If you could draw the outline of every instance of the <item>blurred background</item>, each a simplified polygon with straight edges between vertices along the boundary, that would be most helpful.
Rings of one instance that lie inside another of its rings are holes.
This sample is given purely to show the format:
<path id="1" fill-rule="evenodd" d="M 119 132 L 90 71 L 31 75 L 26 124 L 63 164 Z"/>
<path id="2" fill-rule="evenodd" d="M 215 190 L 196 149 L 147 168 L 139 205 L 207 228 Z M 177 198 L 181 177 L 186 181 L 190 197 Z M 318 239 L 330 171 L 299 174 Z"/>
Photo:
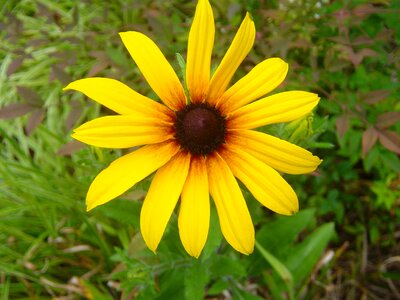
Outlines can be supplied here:
<path id="1" fill-rule="evenodd" d="M 126 151 L 92 148 L 71 140 L 70 130 L 86 121 L 109 112 L 79 93 L 63 93 L 62 88 L 73 80 L 96 76 L 115 78 L 144 94 L 156 99 L 120 40 L 118 31 L 139 30 L 154 39 L 180 75 L 176 53 L 186 55 L 188 33 L 195 9 L 196 1 L 138 0 L 134 1 L 66 0 L 0 0 L 0 299 L 326 299 L 400 299 L 400 99 L 399 77 L 400 55 L 400 1 L 326 0 L 229 0 L 211 1 L 216 23 L 216 36 L 212 62 L 215 69 L 224 54 L 247 10 L 256 23 L 257 35 L 254 47 L 236 74 L 238 79 L 258 63 L 269 57 L 282 57 L 290 66 L 286 81 L 278 90 L 303 90 L 318 93 L 322 99 L 314 113 L 289 124 L 278 124 L 260 129 L 305 147 L 324 160 L 313 174 L 286 177 L 299 196 L 300 212 L 292 217 L 279 216 L 263 208 L 244 190 L 256 229 L 257 247 L 252 255 L 244 256 L 234 251 L 222 238 L 216 213 L 213 207 L 208 242 L 199 260 L 188 257 L 179 240 L 176 216 L 172 217 L 156 256 L 145 247 L 139 232 L 139 212 L 149 181 L 142 182 L 118 199 L 87 213 L 84 201 L 87 189 L 97 173 Z"/>

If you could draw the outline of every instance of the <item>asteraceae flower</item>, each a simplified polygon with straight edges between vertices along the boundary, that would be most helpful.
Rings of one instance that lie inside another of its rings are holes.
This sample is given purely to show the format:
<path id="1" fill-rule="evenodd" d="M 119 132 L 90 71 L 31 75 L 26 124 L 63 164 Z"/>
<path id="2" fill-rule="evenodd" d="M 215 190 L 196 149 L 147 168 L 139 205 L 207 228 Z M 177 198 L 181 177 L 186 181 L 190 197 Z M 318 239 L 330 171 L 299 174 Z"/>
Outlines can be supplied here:
<path id="1" fill-rule="evenodd" d="M 297 174 L 312 172 L 320 163 L 320 159 L 304 149 L 280 139 L 252 129 L 269 124 L 294 120 L 310 112 L 320 100 L 316 94 L 300 91 L 283 92 L 259 99 L 279 85 L 284 80 L 289 66 L 279 58 L 268 59 L 258 64 L 244 77 L 229 87 L 233 75 L 252 47 L 255 37 L 255 27 L 249 13 L 244 19 L 228 50 L 214 74 L 210 77 L 210 64 L 215 32 L 212 8 L 207 0 L 199 0 L 189 35 L 186 69 L 187 98 L 183 87 L 175 72 L 154 42 L 145 35 L 134 31 L 119 33 L 122 41 L 145 78 L 162 103 L 154 101 L 138 93 L 119 81 L 105 78 L 90 78 L 74 81 L 65 88 L 79 91 L 120 115 L 101 117 L 81 125 L 72 135 L 75 139 L 94 146 L 110 148 L 126 148 L 142 146 L 136 150 L 119 158 L 98 174 L 89 188 L 86 201 L 88 211 L 115 198 L 140 181 L 156 171 L 141 210 L 140 225 L 142 235 L 149 248 L 155 252 L 180 197 L 178 224 L 180 236 L 184 247 L 189 254 L 195 257 L 200 255 L 208 236 L 210 213 L 210 193 L 216 207 L 222 232 L 228 243 L 239 252 L 249 255 L 253 250 L 255 237 L 253 224 L 244 198 L 235 177 L 241 181 L 262 205 L 280 214 L 290 215 L 298 210 L 298 200 L 294 191 L 278 172 Z"/>

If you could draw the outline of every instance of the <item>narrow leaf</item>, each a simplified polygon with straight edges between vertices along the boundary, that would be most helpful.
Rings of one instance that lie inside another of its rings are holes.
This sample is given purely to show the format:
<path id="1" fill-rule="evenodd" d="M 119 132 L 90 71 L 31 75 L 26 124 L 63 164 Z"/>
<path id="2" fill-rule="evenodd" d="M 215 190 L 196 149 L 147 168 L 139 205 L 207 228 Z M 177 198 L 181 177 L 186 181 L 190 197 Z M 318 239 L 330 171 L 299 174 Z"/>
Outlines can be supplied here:
<path id="1" fill-rule="evenodd" d="M 100 62 L 95 64 L 90 70 L 87 75 L 88 77 L 92 77 L 97 75 L 99 73 L 105 69 L 109 66 L 109 61 L 102 61 Z"/>
<path id="2" fill-rule="evenodd" d="M 25 103 L 14 103 L 6 106 L 0 109 L 0 119 L 10 119 L 18 117 L 26 114 L 30 112 L 35 109 L 32 105 Z"/>
<path id="3" fill-rule="evenodd" d="M 74 140 L 64 145 L 57 151 L 57 155 L 65 156 L 70 155 L 74 152 L 79 150 L 85 147 L 86 146 L 82 143 Z"/>
<path id="4" fill-rule="evenodd" d="M 368 104 L 374 104 L 384 99 L 390 95 L 390 91 L 382 89 L 383 90 L 378 90 L 372 91 L 368 93 L 363 96 L 364 101 Z"/>
<path id="5" fill-rule="evenodd" d="M 18 93 L 24 100 L 33 105 L 39 106 L 42 102 L 42 100 L 40 96 L 32 89 L 26 87 L 18 86 L 17 87 L 17 91 Z"/>
<path id="6" fill-rule="evenodd" d="M 33 111 L 31 115 L 30 115 L 25 128 L 27 135 L 31 135 L 34 130 L 39 125 L 40 125 L 44 118 L 45 114 L 45 110 L 41 109 L 37 109 Z"/>
<path id="7" fill-rule="evenodd" d="M 376 123 L 376 125 L 377 127 L 382 129 L 387 128 L 395 124 L 400 121 L 400 112 L 397 112 L 393 111 L 391 112 L 387 112 L 382 114 L 378 116 Z"/>
<path id="8" fill-rule="evenodd" d="M 65 125 L 67 130 L 71 130 L 80 117 L 82 113 L 82 105 L 77 101 L 71 101 L 70 107 L 71 105 L 71 110 L 65 122 Z"/>
<path id="9" fill-rule="evenodd" d="M 26 57 L 19 57 L 17 58 L 11 62 L 7 69 L 7 73 L 6 71 L 7 76 L 9 76 L 15 72 L 22 64 L 25 58 Z"/>
<path id="10" fill-rule="evenodd" d="M 365 157 L 367 154 L 375 144 L 377 141 L 378 137 L 378 133 L 374 127 L 369 127 L 368 129 L 363 132 L 362 139 L 362 157 Z"/>
<path id="11" fill-rule="evenodd" d="M 291 286 L 293 282 L 293 277 L 291 273 L 283 263 L 281 262 L 274 256 L 270 253 L 256 241 L 256 247 L 260 252 L 265 259 L 274 269 L 279 275 L 283 281 Z"/>
<path id="12" fill-rule="evenodd" d="M 383 131 L 379 131 L 379 140 L 384 147 L 391 151 L 395 153 L 400 154 L 400 135 L 393 131 L 385 130 L 381 130 Z"/>
<path id="13" fill-rule="evenodd" d="M 339 138 L 342 138 L 344 134 L 348 131 L 349 127 L 349 117 L 346 115 L 341 115 L 343 116 L 339 116 L 336 120 L 336 127 Z"/>
<path id="14" fill-rule="evenodd" d="M 186 64 L 184 59 L 180 53 L 176 53 L 176 57 L 178 62 L 179 68 L 180 66 L 181 75 L 184 81 L 185 83 L 186 81 L 186 71 L 185 73 L 186 68 Z"/>
<path id="15" fill-rule="evenodd" d="M 72 81 L 72 79 L 61 67 L 57 66 L 52 66 L 52 72 L 50 78 L 50 80 L 58 79 L 62 84 L 66 85 Z"/>
<path id="16" fill-rule="evenodd" d="M 321 226 L 317 229 L 310 235 L 300 244 L 294 247 L 293 248 L 288 259 L 285 263 L 287 267 L 292 273 L 294 282 L 299 283 L 311 274 L 312 270 L 318 261 L 328 243 L 333 236 L 334 232 L 334 223 L 328 223 Z"/>

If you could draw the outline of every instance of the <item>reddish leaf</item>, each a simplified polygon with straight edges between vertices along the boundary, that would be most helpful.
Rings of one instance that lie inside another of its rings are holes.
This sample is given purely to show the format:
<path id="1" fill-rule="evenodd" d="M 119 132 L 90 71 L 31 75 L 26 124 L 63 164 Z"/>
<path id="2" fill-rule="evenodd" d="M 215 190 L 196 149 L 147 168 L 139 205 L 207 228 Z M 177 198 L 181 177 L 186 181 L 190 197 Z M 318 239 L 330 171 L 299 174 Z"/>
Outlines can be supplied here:
<path id="1" fill-rule="evenodd" d="M 372 148 L 376 143 L 378 138 L 378 134 L 377 130 L 373 127 L 369 127 L 368 129 L 363 132 L 362 139 L 362 157 L 365 157 L 367 154 Z"/>
<path id="2" fill-rule="evenodd" d="M 52 66 L 52 71 L 50 76 L 50 80 L 58 79 L 62 84 L 66 85 L 72 81 L 72 79 L 61 67 L 54 65 L 56 66 Z"/>
<path id="3" fill-rule="evenodd" d="M 67 131 L 68 130 L 70 130 L 74 125 L 81 115 L 82 111 L 82 107 L 80 103 L 76 101 L 71 102 L 71 104 L 72 108 L 67 118 L 65 123 Z"/>
<path id="4" fill-rule="evenodd" d="M 348 46 L 342 46 L 342 51 L 346 54 L 348 59 L 352 62 L 352 63 L 356 68 L 362 62 L 365 57 L 368 57 L 377 56 L 377 52 L 371 49 L 367 48 L 362 49 L 358 52 L 355 52 L 354 49 Z"/>
<path id="5" fill-rule="evenodd" d="M 67 41 L 71 44 L 73 44 L 77 45 L 82 43 L 82 40 L 78 39 L 80 38 L 74 37 L 69 37 L 65 38 L 65 41 Z"/>
<path id="6" fill-rule="evenodd" d="M 92 51 L 88 53 L 93 57 L 94 58 L 95 58 L 99 60 L 103 60 L 107 59 L 108 56 L 107 56 L 106 52 L 102 51 Z"/>
<path id="7" fill-rule="evenodd" d="M 45 111 L 42 109 L 37 109 L 33 111 L 28 120 L 26 125 L 25 130 L 27 135 L 31 135 L 35 128 L 39 125 L 40 125 L 43 120 L 45 115 Z"/>
<path id="8" fill-rule="evenodd" d="M 41 97 L 33 90 L 29 88 L 20 86 L 17 86 L 17 91 L 20 96 L 26 101 L 34 106 L 40 106 L 40 105 L 42 102 Z"/>
<path id="9" fill-rule="evenodd" d="M 260 11 L 263 15 L 263 17 L 268 18 L 270 18 L 274 20 L 280 20 L 282 17 L 283 10 L 273 9 L 268 9 L 266 10 L 260 10 Z"/>
<path id="10" fill-rule="evenodd" d="M 87 75 L 88 77 L 92 77 L 97 75 L 97 74 L 105 69 L 109 66 L 109 62 L 107 61 L 103 61 L 94 65 L 90 70 Z"/>
<path id="11" fill-rule="evenodd" d="M 339 116 L 336 120 L 336 127 L 339 138 L 342 138 L 344 134 L 348 131 L 349 127 L 349 117 L 345 115 L 341 115 L 343 116 Z"/>
<path id="12" fill-rule="evenodd" d="M 67 50 L 63 50 L 65 51 L 61 51 L 55 52 L 51 54 L 50 55 L 55 58 L 59 61 L 57 65 L 58 68 L 63 69 L 75 63 L 76 59 L 76 53 L 72 52 L 74 51 Z"/>
<path id="13" fill-rule="evenodd" d="M 348 42 L 346 38 L 341 36 L 334 36 L 336 37 L 331 37 L 327 39 L 330 40 L 338 44 L 347 44 Z"/>
<path id="14" fill-rule="evenodd" d="M 385 130 L 381 130 L 383 131 L 379 131 L 379 139 L 383 146 L 389 150 L 395 153 L 400 154 L 400 135 L 393 131 Z"/>
<path id="15" fill-rule="evenodd" d="M 375 40 L 370 38 L 371 37 L 365 36 L 357 36 L 352 43 L 353 46 L 362 45 L 370 45 L 374 44 Z"/>
<path id="16" fill-rule="evenodd" d="M 25 58 L 26 57 L 19 57 L 12 61 L 7 69 L 7 73 L 6 71 L 7 76 L 9 76 L 15 72 L 22 64 Z"/>
<path id="17" fill-rule="evenodd" d="M 57 152 L 58 155 L 64 156 L 71 155 L 72 153 L 81 149 L 86 146 L 84 144 L 78 141 L 74 140 L 62 146 Z"/>
<path id="18" fill-rule="evenodd" d="M 352 10 L 352 14 L 356 16 L 358 18 L 364 18 L 369 15 L 374 13 L 378 13 L 380 10 L 379 8 L 374 6 L 375 5 L 364 3 L 366 4 L 361 4 L 357 6 Z"/>
<path id="19" fill-rule="evenodd" d="M 390 91 L 382 89 L 383 90 L 378 90 L 372 91 L 364 95 L 364 101 L 368 104 L 374 104 L 384 99 L 390 95 Z"/>
<path id="20" fill-rule="evenodd" d="M 16 42 L 17 38 L 18 39 L 22 32 L 24 28 L 24 23 L 20 20 L 13 14 L 11 12 L 7 12 L 7 18 L 9 22 L 8 23 L 6 27 L 7 31 L 6 39 L 7 38 L 12 43 Z"/>
<path id="21" fill-rule="evenodd" d="M 26 103 L 14 103 L 6 106 L 0 109 L 0 119 L 10 119 L 24 115 L 30 112 L 36 108 L 31 105 Z"/>
<path id="22" fill-rule="evenodd" d="M 338 22 L 338 23 L 342 22 L 350 17 L 351 17 L 350 11 L 344 8 L 342 8 L 333 14 L 336 19 Z"/>
<path id="23" fill-rule="evenodd" d="M 357 55 L 360 57 L 360 61 L 361 61 L 366 57 L 374 57 L 378 55 L 378 51 L 377 53 L 376 51 L 369 48 L 365 48 L 361 49 L 358 53 L 357 51 Z"/>
<path id="24" fill-rule="evenodd" d="M 378 116 L 376 124 L 377 127 L 382 129 L 387 128 L 395 124 L 400 121 L 400 112 L 387 112 Z"/>
<path id="25" fill-rule="evenodd" d="M 27 42 L 27 46 L 30 46 L 34 48 L 40 48 L 44 46 L 49 44 L 49 39 L 43 38 L 38 38 L 36 39 L 32 39 Z"/>

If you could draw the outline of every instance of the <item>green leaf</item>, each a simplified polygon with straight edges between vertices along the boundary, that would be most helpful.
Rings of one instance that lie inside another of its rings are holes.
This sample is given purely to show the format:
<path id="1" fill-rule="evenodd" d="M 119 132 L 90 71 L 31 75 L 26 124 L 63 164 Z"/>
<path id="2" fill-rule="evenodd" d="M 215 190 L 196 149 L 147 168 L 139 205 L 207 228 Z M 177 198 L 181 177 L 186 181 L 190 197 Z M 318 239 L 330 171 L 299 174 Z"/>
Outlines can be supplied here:
<path id="1" fill-rule="evenodd" d="M 112 297 L 108 294 L 106 294 L 102 292 L 93 285 L 87 281 L 82 279 L 79 279 L 79 282 L 83 285 L 84 289 L 85 296 L 89 299 L 108 300 L 112 300 Z"/>
<path id="2" fill-rule="evenodd" d="M 1 298 L 2 300 L 6 300 L 9 299 L 10 283 L 10 276 L 6 276 L 6 279 L 4 284 L 2 285 L 1 292 L 2 297 Z"/>
<path id="3" fill-rule="evenodd" d="M 99 207 L 97 213 L 101 213 L 105 216 L 113 219 L 124 224 L 131 225 L 135 228 L 139 228 L 139 218 L 140 212 L 141 202 L 137 201 L 133 201 L 124 199 L 116 199 L 115 201 L 111 201 L 105 205 Z"/>
<path id="4" fill-rule="evenodd" d="M 186 96 L 188 103 L 190 103 L 190 96 L 187 88 L 186 81 L 186 64 L 184 59 L 180 53 L 176 53 L 176 56 L 181 73 L 181 76 L 183 80 L 183 84 Z"/>
<path id="5" fill-rule="evenodd" d="M 224 290 L 229 288 L 229 284 L 226 280 L 222 279 L 218 279 L 220 280 L 215 281 L 208 290 L 207 292 L 208 296 L 213 295 L 217 295 L 221 294 Z"/>
<path id="6" fill-rule="evenodd" d="M 272 299 L 277 300 L 284 300 L 281 289 L 281 285 L 278 285 L 272 273 L 270 272 L 264 272 L 264 279 L 268 287 L 268 291 L 271 295 Z"/>
<path id="7" fill-rule="evenodd" d="M 281 278 L 287 285 L 291 286 L 293 282 L 293 277 L 291 273 L 281 261 L 280 261 L 263 247 L 256 241 L 256 247 L 261 254 L 265 259 L 274 269 L 277 272 Z"/>
<path id="8" fill-rule="evenodd" d="M 210 229 L 209 231 L 207 240 L 201 255 L 199 259 L 204 262 L 209 259 L 212 255 L 215 255 L 216 251 L 216 250 L 221 244 L 222 238 L 222 234 L 219 225 L 217 212 L 215 207 L 212 203 L 210 209 Z"/>
<path id="9" fill-rule="evenodd" d="M 205 264 L 202 264 L 198 261 L 194 261 L 193 265 L 185 270 L 184 285 L 185 289 L 184 294 L 186 299 L 190 300 L 194 300 L 198 299 L 200 300 L 204 298 L 205 288 L 206 284 L 208 283 L 209 277 Z"/>
<path id="10" fill-rule="evenodd" d="M 184 292 L 183 285 L 185 272 L 179 268 L 173 268 L 163 273 L 160 277 L 160 292 L 155 299 L 180 299 L 184 299 Z"/>
<path id="11" fill-rule="evenodd" d="M 278 258 L 294 243 L 298 236 L 309 224 L 315 220 L 315 209 L 307 209 L 303 210 L 296 214 L 291 216 L 280 216 L 275 220 L 271 222 L 264 224 L 261 228 L 256 235 L 256 239 L 260 244 L 264 245 L 268 245 L 268 251 L 275 254 Z"/>
<path id="12" fill-rule="evenodd" d="M 226 276 L 241 277 L 246 276 L 246 269 L 242 262 L 234 258 L 232 258 L 224 256 L 214 256 L 213 259 L 212 264 L 210 268 L 210 274 L 212 274 L 212 277 L 215 278 Z"/>
<path id="13" fill-rule="evenodd" d="M 247 291 L 240 289 L 237 287 L 234 288 L 234 293 L 233 300 L 260 300 L 265 299 L 258 296 L 252 294 Z"/>
<path id="14" fill-rule="evenodd" d="M 317 229 L 310 235 L 301 243 L 293 248 L 285 264 L 291 272 L 293 276 L 294 283 L 297 284 L 304 280 L 308 276 L 309 276 L 313 268 L 321 256 L 325 248 L 330 240 L 334 234 L 334 223 L 328 223 L 321 226 Z"/>
<path id="15" fill-rule="evenodd" d="M 185 82 L 185 78 L 186 66 L 185 61 L 181 54 L 180 53 L 176 53 L 176 57 L 179 65 L 182 76 Z"/>

